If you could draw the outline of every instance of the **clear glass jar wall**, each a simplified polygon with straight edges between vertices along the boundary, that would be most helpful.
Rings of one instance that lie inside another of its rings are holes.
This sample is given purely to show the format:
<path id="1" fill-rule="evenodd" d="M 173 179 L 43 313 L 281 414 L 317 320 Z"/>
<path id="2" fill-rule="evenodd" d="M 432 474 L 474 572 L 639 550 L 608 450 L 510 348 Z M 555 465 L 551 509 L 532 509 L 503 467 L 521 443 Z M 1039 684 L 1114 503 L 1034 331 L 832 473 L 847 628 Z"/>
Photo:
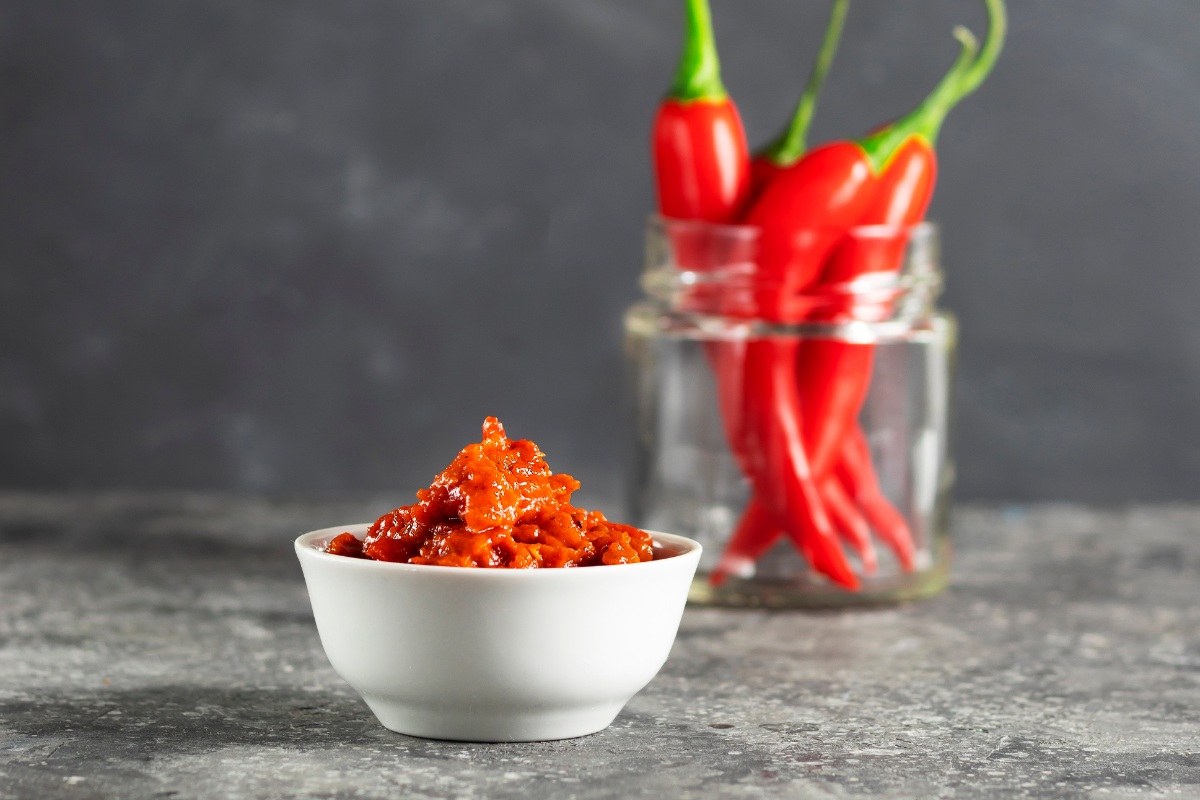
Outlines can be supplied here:
<path id="1" fill-rule="evenodd" d="M 948 506 L 953 473 L 949 452 L 949 390 L 955 342 L 954 319 L 934 308 L 941 287 L 936 226 L 929 224 L 908 228 L 865 227 L 851 231 L 826 258 L 821 277 L 796 291 L 762 274 L 758 266 L 759 233 L 753 228 L 653 219 L 648 226 L 643 298 L 626 315 L 627 349 L 632 369 L 635 443 L 630 494 L 635 525 L 697 538 L 706 548 L 690 599 L 702 603 L 755 606 L 831 606 L 904 600 L 933 594 L 945 586 L 949 565 Z M 834 548 L 845 557 L 850 577 L 830 567 Z M 833 539 L 818 537 L 823 514 Z M 803 442 L 803 455 L 787 452 L 790 441 Z"/>

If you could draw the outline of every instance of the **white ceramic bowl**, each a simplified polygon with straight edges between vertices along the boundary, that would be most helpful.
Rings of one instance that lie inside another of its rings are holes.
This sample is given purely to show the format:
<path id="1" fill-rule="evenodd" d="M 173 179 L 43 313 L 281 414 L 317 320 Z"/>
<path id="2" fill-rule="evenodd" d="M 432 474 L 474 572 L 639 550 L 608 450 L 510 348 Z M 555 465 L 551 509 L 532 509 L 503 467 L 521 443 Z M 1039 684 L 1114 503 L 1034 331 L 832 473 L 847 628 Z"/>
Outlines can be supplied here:
<path id="1" fill-rule="evenodd" d="M 320 551 L 330 539 L 346 530 L 362 538 L 368 525 L 351 525 L 315 531 L 299 537 L 294 544 L 303 570 L 320 638 L 332 666 L 360 695 L 386 728 L 413 736 L 466 741 L 531 741 L 569 738 L 594 733 L 608 726 L 628 700 L 653 678 L 669 655 L 701 551 L 699 543 L 679 536 L 652 532 L 657 558 L 652 562 L 579 568 L 531 569 L 482 569 L 389 563 L 331 555 Z"/>

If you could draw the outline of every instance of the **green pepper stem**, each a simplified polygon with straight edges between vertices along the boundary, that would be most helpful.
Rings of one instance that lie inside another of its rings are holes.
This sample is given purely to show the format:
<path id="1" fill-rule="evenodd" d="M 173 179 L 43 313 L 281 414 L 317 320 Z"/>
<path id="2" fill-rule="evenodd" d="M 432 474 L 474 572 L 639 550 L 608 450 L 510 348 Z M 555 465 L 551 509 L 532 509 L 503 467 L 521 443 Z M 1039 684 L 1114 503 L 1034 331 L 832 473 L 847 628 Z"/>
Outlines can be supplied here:
<path id="1" fill-rule="evenodd" d="M 960 54 L 950 69 L 930 94 L 913 110 L 898 120 L 861 140 L 860 144 L 877 172 L 882 170 L 888 159 L 911 136 L 919 134 L 934 146 L 944 118 L 956 104 L 979 86 L 991 71 L 1002 48 L 1007 28 L 1006 14 L 1003 0 L 984 0 L 989 14 L 989 27 L 987 39 L 981 51 L 974 35 L 964 27 L 955 28 L 954 35 L 961 43 Z"/>
<path id="2" fill-rule="evenodd" d="M 680 59 L 674 80 L 667 97 L 678 101 L 723 100 L 727 95 L 720 77 L 720 68 L 710 10 L 707 0 L 685 0 L 685 37 Z"/>
<path id="3" fill-rule="evenodd" d="M 1007 31 L 1007 15 L 1003 0 L 986 0 L 989 17 L 989 34 L 976 61 L 960 77 L 959 90 L 954 103 L 974 92 L 991 72 L 1002 50 Z"/>
<path id="4" fill-rule="evenodd" d="M 834 0 L 829 19 L 818 55 L 788 128 L 762 151 L 761 156 L 778 166 L 785 167 L 797 161 L 807 151 L 807 138 L 819 95 L 838 48 L 849 6 L 849 0 Z"/>

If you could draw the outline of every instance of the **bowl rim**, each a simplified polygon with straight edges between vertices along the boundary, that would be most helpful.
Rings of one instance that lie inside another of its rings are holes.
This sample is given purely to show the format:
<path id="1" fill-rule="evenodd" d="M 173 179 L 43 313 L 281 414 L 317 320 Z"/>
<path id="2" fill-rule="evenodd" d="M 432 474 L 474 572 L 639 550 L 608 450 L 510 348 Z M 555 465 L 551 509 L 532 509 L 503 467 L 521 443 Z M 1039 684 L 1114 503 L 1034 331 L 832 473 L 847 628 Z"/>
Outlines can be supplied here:
<path id="1" fill-rule="evenodd" d="M 380 570 L 394 574 L 478 576 L 479 580 L 490 579 L 513 580 L 551 580 L 566 574 L 577 575 L 614 575 L 632 570 L 643 571 L 669 569 L 687 562 L 698 562 L 703 549 L 699 542 L 679 535 L 646 529 L 655 545 L 666 545 L 677 551 L 674 555 L 645 562 L 587 567 L 568 567 L 525 569 L 485 568 L 401 563 L 349 557 L 327 553 L 313 545 L 315 541 L 347 532 L 361 536 L 374 523 L 356 523 L 323 528 L 302 534 L 293 541 L 298 558 L 343 569 Z"/>

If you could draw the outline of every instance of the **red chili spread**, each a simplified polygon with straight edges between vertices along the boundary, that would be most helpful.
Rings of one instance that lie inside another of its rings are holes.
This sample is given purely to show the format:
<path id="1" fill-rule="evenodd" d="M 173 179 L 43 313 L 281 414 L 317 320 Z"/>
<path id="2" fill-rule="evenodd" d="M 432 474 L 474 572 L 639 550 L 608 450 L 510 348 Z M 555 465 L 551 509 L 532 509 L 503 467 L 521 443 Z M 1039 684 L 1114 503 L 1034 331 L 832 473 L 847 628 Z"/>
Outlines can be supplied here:
<path id="1" fill-rule="evenodd" d="M 538 447 L 532 441 L 507 439 L 501 422 L 490 416 L 483 423 L 483 440 L 466 446 L 428 488 L 417 491 L 417 504 L 397 508 L 375 521 L 362 541 L 347 532 L 329 542 L 326 553 L 403 563 L 467 567 L 510 568 L 569 567 L 633 563 L 653 560 L 651 536 L 635 527 L 609 522 L 600 512 L 577 509 L 568 501 L 581 484 L 569 474 L 553 474 Z"/>

